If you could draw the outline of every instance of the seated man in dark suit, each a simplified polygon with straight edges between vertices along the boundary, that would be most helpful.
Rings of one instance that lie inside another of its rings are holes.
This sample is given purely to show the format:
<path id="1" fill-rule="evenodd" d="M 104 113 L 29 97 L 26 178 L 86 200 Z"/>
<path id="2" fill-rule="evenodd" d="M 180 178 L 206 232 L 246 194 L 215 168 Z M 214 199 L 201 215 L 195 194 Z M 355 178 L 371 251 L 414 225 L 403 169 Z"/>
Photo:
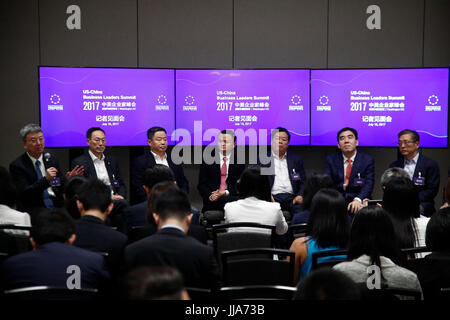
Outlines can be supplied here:
<path id="1" fill-rule="evenodd" d="M 116 274 L 122 262 L 124 248 L 127 242 L 127 236 L 105 225 L 105 220 L 112 210 L 114 205 L 111 199 L 111 191 L 109 187 L 101 181 L 95 178 L 91 178 L 82 185 L 78 194 L 77 206 L 81 214 L 81 219 L 76 221 L 76 240 L 73 245 L 92 251 L 108 253 L 107 261 L 109 269 Z"/>
<path id="2" fill-rule="evenodd" d="M 440 182 L 440 171 L 437 162 L 419 153 L 419 136 L 417 132 L 412 130 L 407 129 L 402 131 L 398 135 L 398 140 L 399 150 L 402 156 L 401 158 L 391 163 L 388 167 L 397 167 L 405 169 L 416 186 L 418 188 L 421 208 L 421 214 L 430 217 L 435 211 L 434 197 L 438 194 Z"/>
<path id="3" fill-rule="evenodd" d="M 354 214 L 358 212 L 363 206 L 362 202 L 365 198 L 370 199 L 373 190 L 375 178 L 375 163 L 373 157 L 360 151 L 357 151 L 358 141 L 358 134 L 356 130 L 352 128 L 347 127 L 340 130 L 337 135 L 338 147 L 341 151 L 327 156 L 324 168 L 324 172 L 332 178 L 338 190 L 343 194 L 347 204 L 348 211 Z"/>
<path id="4" fill-rule="evenodd" d="M 152 127 L 147 131 L 148 141 L 151 150 L 133 160 L 132 162 L 130 174 L 131 186 L 131 203 L 135 204 L 148 200 L 143 186 L 145 170 L 148 168 L 152 167 L 156 164 L 161 164 L 170 167 L 175 177 L 175 179 L 179 188 L 189 194 L 189 183 L 184 174 L 183 166 L 181 165 L 174 164 L 171 158 L 170 153 L 166 153 L 168 147 L 167 140 L 167 134 L 165 129 L 161 127 Z"/>
<path id="5" fill-rule="evenodd" d="M 94 177 L 104 182 L 110 188 L 114 205 L 114 210 L 110 216 L 113 226 L 118 227 L 119 231 L 124 231 L 123 210 L 128 207 L 128 203 L 125 199 L 127 193 L 125 184 L 121 176 L 118 161 L 112 155 L 104 154 L 106 147 L 105 131 L 98 127 L 93 127 L 88 129 L 86 135 L 89 148 L 84 154 L 74 159 L 71 165 L 72 168 L 79 166 L 84 168 L 84 177 L 89 178 Z"/>
<path id="6" fill-rule="evenodd" d="M 104 265 L 104 258 L 99 254 L 72 246 L 76 238 L 75 231 L 75 223 L 69 215 L 62 211 L 52 210 L 54 211 L 41 211 L 32 227 L 30 241 L 35 250 L 13 256 L 3 263 L 2 276 L 5 289 L 9 289 L 33 286 L 52 286 L 68 288 L 86 288 L 101 289 L 109 286 L 110 276 Z"/>
<path id="7" fill-rule="evenodd" d="M 288 130 L 284 128 L 279 127 L 272 131 L 271 138 L 271 148 L 270 163 L 261 163 L 261 167 L 269 167 L 269 177 L 271 185 L 271 190 L 274 200 L 280 203 L 282 211 L 289 211 L 292 217 L 296 213 L 301 211 L 301 205 L 303 202 L 303 185 L 306 179 L 306 174 L 304 169 L 304 165 L 302 157 L 293 153 L 288 153 L 288 149 L 291 135 Z"/>
<path id="8" fill-rule="evenodd" d="M 183 191 L 172 188 L 170 188 L 157 200 L 155 212 L 153 215 L 158 228 L 157 233 L 134 243 L 126 247 L 125 252 L 126 265 L 129 270 L 141 266 L 151 266 L 168 265 L 177 268 L 183 276 L 186 287 L 216 288 L 218 284 L 218 273 L 217 264 L 213 253 L 213 249 L 186 235 L 192 216 L 190 213 L 190 204 L 187 196 Z"/>
<path id="9" fill-rule="evenodd" d="M 226 203 L 238 200 L 236 184 L 245 168 L 245 163 L 238 163 L 236 154 L 234 150 L 236 146 L 236 137 L 233 131 L 229 130 L 223 130 L 218 137 L 218 146 L 215 151 L 214 158 L 214 163 L 209 164 L 204 161 L 201 165 L 199 175 L 198 190 L 203 200 L 203 207 L 202 212 L 210 210 L 223 210 Z"/>
<path id="10" fill-rule="evenodd" d="M 63 207 L 64 203 L 62 195 L 62 190 L 66 179 L 83 173 L 83 169 L 78 166 L 74 167 L 72 171 L 68 172 L 64 176 L 61 172 L 58 159 L 49 153 L 44 153 L 45 142 L 42 130 L 37 124 L 26 124 L 20 131 L 23 147 L 27 151 L 10 164 L 9 171 L 19 193 L 19 201 L 18 210 L 28 212 L 33 220 L 39 211 L 45 208 Z"/>

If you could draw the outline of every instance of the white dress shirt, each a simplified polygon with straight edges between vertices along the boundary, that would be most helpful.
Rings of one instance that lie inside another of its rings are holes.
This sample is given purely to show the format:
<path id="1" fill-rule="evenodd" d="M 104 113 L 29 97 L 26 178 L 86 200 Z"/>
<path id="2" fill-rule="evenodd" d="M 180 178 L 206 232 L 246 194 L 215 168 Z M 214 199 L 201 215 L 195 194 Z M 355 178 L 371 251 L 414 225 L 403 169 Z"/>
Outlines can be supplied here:
<path id="1" fill-rule="evenodd" d="M 404 159 L 404 168 L 407 172 L 409 175 L 411 180 L 413 180 L 413 179 L 415 168 L 416 167 L 419 156 L 419 153 L 417 153 L 417 155 L 410 161 L 406 161 L 408 160 Z"/>
<path id="2" fill-rule="evenodd" d="M 105 161 L 105 156 L 106 155 L 102 154 L 102 159 L 97 158 L 89 149 L 89 154 L 94 164 L 95 170 L 96 170 L 97 178 L 102 181 L 107 185 L 111 187 L 111 182 L 106 168 Z"/>
<path id="3" fill-rule="evenodd" d="M 287 161 L 287 153 L 280 159 L 277 155 L 273 154 L 275 171 L 274 182 L 272 189 L 272 194 L 288 193 L 293 194 L 292 185 L 290 179 Z"/>
<path id="4" fill-rule="evenodd" d="M 36 161 L 39 160 L 40 164 L 40 170 L 43 177 L 45 177 L 46 171 L 43 160 L 43 155 L 41 154 L 39 158 L 40 159 L 36 159 L 29 154 L 28 155 L 28 151 L 27 154 L 31 160 L 33 164 L 33 168 L 36 168 Z M 55 194 L 51 187 L 50 186 L 47 190 L 50 196 L 55 197 Z"/>
<path id="5" fill-rule="evenodd" d="M 161 160 L 161 157 L 152 151 L 151 152 L 155 159 L 156 164 L 161 164 L 166 166 L 169 167 L 169 165 L 167 159 L 167 154 L 165 153 L 163 158 Z"/>
<path id="6" fill-rule="evenodd" d="M 226 203 L 224 207 L 224 212 L 225 223 L 244 222 L 254 222 L 262 224 L 272 225 L 276 226 L 276 233 L 280 235 L 286 233 L 288 229 L 287 223 L 284 217 L 279 202 L 270 202 L 259 199 L 255 197 L 248 197 L 248 198 Z M 245 227 L 235 231 L 253 231 L 266 232 L 266 230 L 259 230 Z"/>

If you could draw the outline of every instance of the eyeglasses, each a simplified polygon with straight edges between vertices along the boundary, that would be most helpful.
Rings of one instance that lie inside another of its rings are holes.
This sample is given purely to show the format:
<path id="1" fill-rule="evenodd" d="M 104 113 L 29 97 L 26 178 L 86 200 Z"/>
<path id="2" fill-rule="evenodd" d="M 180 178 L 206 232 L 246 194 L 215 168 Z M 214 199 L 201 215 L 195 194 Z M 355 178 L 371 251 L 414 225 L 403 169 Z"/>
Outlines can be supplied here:
<path id="1" fill-rule="evenodd" d="M 104 143 L 107 141 L 104 139 L 95 138 L 97 139 L 92 139 L 92 141 L 94 141 L 96 143 L 100 143 L 100 142 Z"/>
<path id="2" fill-rule="evenodd" d="M 397 145 L 398 144 L 400 146 L 405 145 L 409 145 L 415 143 L 415 141 L 398 141 Z"/>

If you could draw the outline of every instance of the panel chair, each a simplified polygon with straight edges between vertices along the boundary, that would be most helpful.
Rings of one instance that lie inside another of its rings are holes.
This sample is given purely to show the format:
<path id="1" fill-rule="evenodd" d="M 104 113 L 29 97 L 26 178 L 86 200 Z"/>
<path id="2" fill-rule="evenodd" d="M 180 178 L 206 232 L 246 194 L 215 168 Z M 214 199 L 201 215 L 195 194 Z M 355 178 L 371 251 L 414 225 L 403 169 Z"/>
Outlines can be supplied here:
<path id="1" fill-rule="evenodd" d="M 241 249 L 221 252 L 221 259 L 223 282 L 224 286 L 261 285 L 280 285 L 289 286 L 293 285 L 294 281 L 295 252 L 283 249 L 265 248 L 257 248 L 253 249 Z"/>
<path id="2" fill-rule="evenodd" d="M 318 252 L 313 253 L 312 256 L 312 263 L 311 270 L 313 270 L 324 267 L 332 267 L 336 264 L 341 262 L 346 261 L 347 257 L 348 250 L 343 249 L 340 249 L 336 250 L 329 250 Z"/>
<path id="3" fill-rule="evenodd" d="M 292 300 L 297 290 L 296 287 L 288 286 L 266 285 L 250 285 L 248 286 L 241 286 L 223 287 L 219 289 L 218 295 L 220 300 Z"/>
<path id="4" fill-rule="evenodd" d="M 220 252 L 238 249 L 261 248 L 270 248 L 274 247 L 275 241 L 275 226 L 249 222 L 239 222 L 237 223 L 233 223 L 213 225 L 212 229 L 213 237 L 213 247 L 218 261 L 220 261 Z"/>
<path id="5" fill-rule="evenodd" d="M 23 288 L 8 290 L 4 291 L 3 298 L 7 300 L 22 301 L 51 301 L 56 300 L 79 301 L 81 300 L 86 301 L 96 300 L 100 297 L 97 289 L 69 289 L 66 287 L 38 286 L 32 286 Z"/>

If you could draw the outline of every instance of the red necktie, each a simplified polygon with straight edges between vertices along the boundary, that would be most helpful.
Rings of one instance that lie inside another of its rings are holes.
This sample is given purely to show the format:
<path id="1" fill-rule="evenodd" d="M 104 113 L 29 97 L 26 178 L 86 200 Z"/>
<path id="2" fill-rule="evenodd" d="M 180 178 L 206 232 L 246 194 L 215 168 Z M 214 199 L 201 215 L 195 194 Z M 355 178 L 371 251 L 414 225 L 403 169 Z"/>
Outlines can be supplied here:
<path id="1" fill-rule="evenodd" d="M 221 168 L 221 181 L 219 189 L 221 191 L 223 191 L 227 189 L 226 179 L 227 177 L 227 172 L 226 157 L 223 157 L 223 164 Z"/>
<path id="2" fill-rule="evenodd" d="M 351 159 L 349 158 L 347 159 L 348 165 L 346 169 L 345 184 L 345 186 L 348 186 L 349 182 L 349 179 L 351 174 L 352 166 Z"/>

